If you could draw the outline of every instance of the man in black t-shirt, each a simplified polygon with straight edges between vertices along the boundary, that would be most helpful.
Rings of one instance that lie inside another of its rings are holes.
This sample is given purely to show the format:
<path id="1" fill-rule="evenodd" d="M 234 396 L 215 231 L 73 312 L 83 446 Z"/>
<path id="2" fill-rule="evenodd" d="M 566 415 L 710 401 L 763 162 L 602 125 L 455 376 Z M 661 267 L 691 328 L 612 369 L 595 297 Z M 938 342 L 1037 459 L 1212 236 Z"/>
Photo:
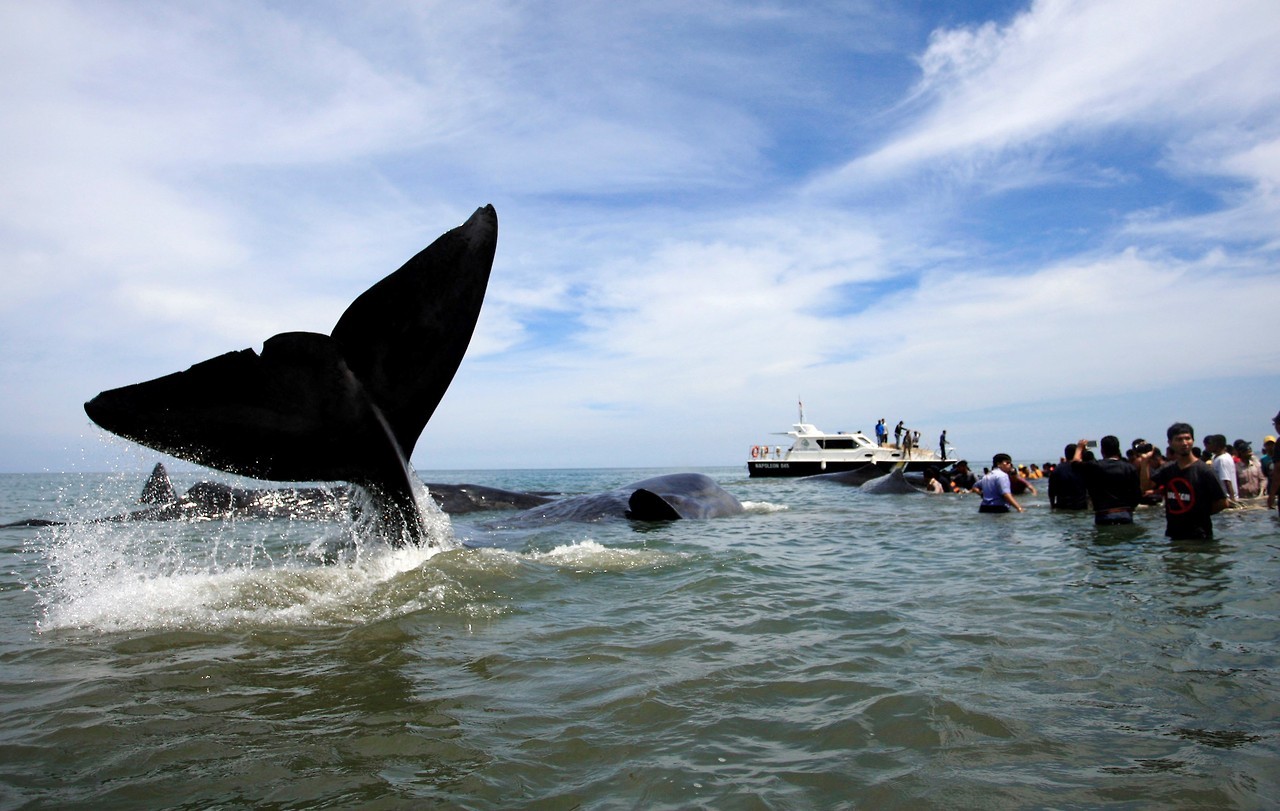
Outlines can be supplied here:
<path id="1" fill-rule="evenodd" d="M 1194 431 L 1188 423 L 1175 423 L 1166 431 L 1174 459 L 1149 475 L 1145 463 L 1151 452 L 1138 456 L 1138 465 L 1144 491 L 1150 483 L 1159 486 L 1163 491 L 1166 516 L 1166 536 L 1176 540 L 1213 540 L 1212 515 L 1228 507 L 1227 495 L 1210 467 L 1193 456 Z"/>
<path id="2" fill-rule="evenodd" d="M 955 463 L 948 473 L 951 485 L 952 492 L 962 493 L 972 492 L 977 485 L 977 478 L 970 469 L 965 459 Z"/>
<path id="3" fill-rule="evenodd" d="M 1095 513 L 1095 525 L 1129 524 L 1133 523 L 1133 512 L 1141 498 L 1140 476 L 1137 468 L 1121 456 L 1119 439 L 1109 434 L 1100 440 L 1099 447 L 1104 458 L 1100 461 L 1088 461 L 1084 459 L 1086 440 L 1080 439 L 1073 451 L 1071 469 L 1084 480 Z"/>
<path id="4" fill-rule="evenodd" d="M 1084 481 L 1072 468 L 1070 462 L 1076 450 L 1076 445 L 1069 445 L 1064 448 L 1065 463 L 1057 465 L 1049 475 L 1048 486 L 1048 496 L 1051 509 L 1068 510 L 1088 510 L 1087 492 Z"/>
<path id="5" fill-rule="evenodd" d="M 1267 504 L 1268 510 L 1277 504 L 1277 499 L 1280 495 L 1280 460 L 1276 459 L 1280 452 L 1280 443 L 1275 443 L 1271 454 L 1272 464 Z M 1280 434 L 1280 411 L 1273 419 L 1273 425 Z"/>

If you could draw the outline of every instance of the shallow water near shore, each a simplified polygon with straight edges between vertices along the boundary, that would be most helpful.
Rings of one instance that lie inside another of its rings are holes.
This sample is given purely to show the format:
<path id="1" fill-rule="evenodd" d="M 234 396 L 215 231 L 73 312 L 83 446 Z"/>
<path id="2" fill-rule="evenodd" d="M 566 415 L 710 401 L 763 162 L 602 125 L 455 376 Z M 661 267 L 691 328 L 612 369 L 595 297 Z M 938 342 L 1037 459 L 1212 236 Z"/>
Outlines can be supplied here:
<path id="1" fill-rule="evenodd" d="M 1217 516 L 1214 544 L 1171 544 L 1158 509 L 1142 512 L 1135 527 L 1097 531 L 1088 515 L 1051 513 L 1043 494 L 1025 499 L 1025 515 L 979 515 L 973 496 L 878 495 L 805 480 L 751 480 L 741 468 L 705 470 L 749 507 L 743 516 L 665 524 L 564 524 L 516 531 L 487 529 L 494 513 L 433 519 L 434 549 L 389 550 L 363 540 L 345 523 L 275 519 L 0 529 L 0 808 L 218 807 L 527 808 L 1269 808 L 1280 801 L 1280 525 L 1273 511 L 1248 509 Z M 31 517 L 86 519 L 133 510 L 145 474 L 0 475 L 0 523 Z M 423 480 L 572 493 L 607 490 L 663 471 L 643 470 L 423 471 Z M 357 542 L 353 560 L 327 567 L 313 553 L 326 541 Z M 225 476 L 189 473 L 173 476 L 179 491 L 199 479 Z"/>

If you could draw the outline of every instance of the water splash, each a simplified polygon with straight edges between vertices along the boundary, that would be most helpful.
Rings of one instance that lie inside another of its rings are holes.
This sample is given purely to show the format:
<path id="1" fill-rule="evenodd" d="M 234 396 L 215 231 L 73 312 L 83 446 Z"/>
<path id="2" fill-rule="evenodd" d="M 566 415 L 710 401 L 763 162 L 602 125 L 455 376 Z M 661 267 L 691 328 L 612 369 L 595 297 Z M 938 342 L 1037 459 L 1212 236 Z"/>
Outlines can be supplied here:
<path id="1" fill-rule="evenodd" d="M 429 543 L 396 547 L 367 519 L 347 516 L 334 521 L 269 519 L 180 520 L 159 522 L 74 523 L 42 530 L 27 550 L 44 558 L 44 574 L 28 586 L 39 595 L 40 632 L 77 629 L 107 632 L 170 629 L 214 629 L 367 623 L 444 604 L 465 603 L 465 595 L 445 578 L 419 577 L 409 585 L 403 581 L 437 555 L 458 547 L 449 519 L 421 487 L 418 500 Z"/>

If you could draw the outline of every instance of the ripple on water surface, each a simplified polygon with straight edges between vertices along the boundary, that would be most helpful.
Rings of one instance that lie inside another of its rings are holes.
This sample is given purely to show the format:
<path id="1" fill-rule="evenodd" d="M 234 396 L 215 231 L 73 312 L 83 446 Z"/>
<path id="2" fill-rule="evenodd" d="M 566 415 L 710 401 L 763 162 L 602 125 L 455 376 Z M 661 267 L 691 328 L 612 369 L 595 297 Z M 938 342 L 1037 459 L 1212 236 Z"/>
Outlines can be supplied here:
<path id="1" fill-rule="evenodd" d="M 872 497 L 843 488 L 747 481 L 738 472 L 722 479 L 753 507 L 732 519 L 645 527 L 607 523 L 494 534 L 463 518 L 448 530 L 472 546 L 400 551 L 363 545 L 337 566 L 323 566 L 310 553 L 319 542 L 350 539 L 351 528 L 271 521 L 7 531 L 3 701 L 0 723 L 0 773 L 6 799 L 55 806 L 140 805 L 157 796 L 185 797 L 191 805 L 361 806 L 806 807 L 1265 807 L 1280 789 L 1276 780 L 1280 595 L 1273 516 L 1233 516 L 1222 543 L 1186 549 L 1163 541 L 1158 516 L 1145 515 L 1127 535 L 1099 534 L 1087 520 L 1052 513 L 1034 496 L 1025 515 L 979 517 L 970 498 Z M 526 489 L 603 490 L 642 474 L 525 472 Z"/>

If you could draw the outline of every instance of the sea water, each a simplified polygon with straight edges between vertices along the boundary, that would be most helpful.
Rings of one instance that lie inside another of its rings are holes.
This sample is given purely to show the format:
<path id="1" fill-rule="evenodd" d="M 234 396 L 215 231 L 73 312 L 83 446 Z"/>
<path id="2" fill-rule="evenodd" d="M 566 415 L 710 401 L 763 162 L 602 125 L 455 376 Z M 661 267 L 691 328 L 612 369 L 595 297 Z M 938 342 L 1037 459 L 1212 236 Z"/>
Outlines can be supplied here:
<path id="1" fill-rule="evenodd" d="M 345 522 L 266 519 L 98 524 L 0 530 L 0 808 L 717 808 L 1270 808 L 1280 803 L 1280 527 L 1273 512 L 1252 508 L 1216 516 L 1214 543 L 1168 542 L 1158 510 L 1144 511 L 1132 528 L 1096 530 L 1087 514 L 1051 513 L 1043 494 L 1025 498 L 1026 514 L 980 515 L 972 496 L 876 495 L 816 481 L 748 478 L 737 468 L 705 470 L 748 505 L 742 516 L 661 524 L 607 522 L 502 530 L 493 513 L 433 519 L 431 548 L 390 550 Z M 31 517 L 84 519 L 136 510 L 143 474 L 0 475 L 0 523 Z M 423 471 L 423 480 L 570 493 L 608 490 L 664 471 L 643 470 Z M 315 550 L 336 544 L 354 552 L 336 565 L 323 564 Z M 174 476 L 178 490 L 218 473 Z"/>

